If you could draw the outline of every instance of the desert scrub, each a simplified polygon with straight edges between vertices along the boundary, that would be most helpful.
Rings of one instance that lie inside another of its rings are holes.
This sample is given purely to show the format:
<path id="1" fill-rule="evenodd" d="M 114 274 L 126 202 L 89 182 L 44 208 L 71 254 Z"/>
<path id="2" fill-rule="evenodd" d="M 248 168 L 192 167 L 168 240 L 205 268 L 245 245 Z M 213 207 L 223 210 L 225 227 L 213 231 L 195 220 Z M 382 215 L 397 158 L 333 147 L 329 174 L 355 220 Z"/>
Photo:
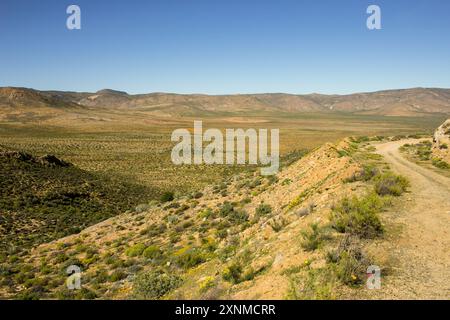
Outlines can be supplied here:
<path id="1" fill-rule="evenodd" d="M 268 222 L 269 226 L 271 227 L 274 232 L 278 232 L 282 230 L 288 223 L 288 221 L 283 217 L 276 217 L 278 218 L 274 218 Z"/>
<path id="2" fill-rule="evenodd" d="M 154 245 L 150 245 L 152 246 L 148 246 L 142 253 L 142 256 L 147 259 L 156 259 L 161 258 L 162 254 L 160 248 Z"/>
<path id="3" fill-rule="evenodd" d="M 249 215 L 242 209 L 236 209 L 233 205 L 233 204 L 229 202 L 225 202 L 221 207 L 219 210 L 219 215 L 222 217 L 227 218 L 228 221 L 233 224 L 241 224 L 247 221 L 248 221 Z"/>
<path id="4" fill-rule="evenodd" d="M 303 240 L 301 243 L 301 247 L 307 251 L 313 251 L 317 249 L 318 249 L 321 244 L 327 237 L 325 233 L 325 229 L 324 227 L 320 227 L 318 223 L 313 223 L 309 225 L 309 230 L 302 230 L 301 234 L 303 238 Z"/>
<path id="5" fill-rule="evenodd" d="M 360 170 L 355 173 L 354 173 L 349 177 L 345 179 L 344 178 L 344 182 L 349 183 L 357 181 L 369 181 L 379 173 L 379 170 L 373 165 L 367 164 L 369 165 L 362 165 L 364 166 Z"/>
<path id="6" fill-rule="evenodd" d="M 261 203 L 255 210 L 255 214 L 258 216 L 264 216 L 270 214 L 272 212 L 272 208 L 271 206 L 267 204 Z"/>
<path id="7" fill-rule="evenodd" d="M 224 269 L 222 273 L 222 278 L 226 281 L 230 282 L 234 284 L 241 282 L 243 269 L 241 264 L 238 262 L 233 262 Z"/>
<path id="8" fill-rule="evenodd" d="M 450 164 L 440 159 L 438 159 L 434 158 L 433 160 L 432 158 L 432 165 L 438 168 L 443 169 L 450 169 Z"/>
<path id="9" fill-rule="evenodd" d="M 161 195 L 160 200 L 162 202 L 168 202 L 174 200 L 174 193 L 170 191 L 167 191 L 165 192 Z"/>
<path id="10" fill-rule="evenodd" d="M 211 276 L 206 276 L 199 284 L 199 289 L 200 293 L 204 293 L 208 291 L 210 289 L 216 286 L 216 282 L 215 278 Z"/>
<path id="11" fill-rule="evenodd" d="M 387 203 L 386 199 L 381 197 L 373 192 L 360 198 L 355 197 L 349 198 L 343 198 L 337 205 L 332 208 L 331 220 L 333 228 L 342 233 L 348 233 L 357 235 L 363 238 L 372 238 L 382 234 L 383 228 L 380 220 L 378 216 L 378 212 L 383 209 Z"/>
<path id="12" fill-rule="evenodd" d="M 146 247 L 144 244 L 140 243 L 138 244 L 136 244 L 128 248 L 125 252 L 126 255 L 130 257 L 134 257 L 139 256 L 142 254 Z"/>
<path id="13" fill-rule="evenodd" d="M 139 299 L 158 299 L 181 285 L 182 280 L 179 276 L 165 272 L 161 270 L 151 271 L 139 274 L 135 279 L 133 285 L 133 289 L 135 297 Z"/>
<path id="14" fill-rule="evenodd" d="M 205 256 L 202 251 L 198 248 L 185 247 L 176 252 L 174 256 L 175 256 L 175 261 L 178 266 L 185 269 L 193 268 L 194 267 L 201 263 L 205 262 L 206 260 Z"/>
<path id="15" fill-rule="evenodd" d="M 336 282 L 336 276 L 332 268 L 326 266 L 326 267 L 314 269 L 307 268 L 299 269 L 300 275 L 294 274 L 290 276 L 290 285 L 285 298 L 288 300 L 330 300 L 335 298 L 333 291 Z"/>
<path id="16" fill-rule="evenodd" d="M 214 216 L 212 209 L 208 208 L 207 208 L 203 210 L 198 213 L 199 218 L 203 219 L 207 219 L 211 217 L 215 217 Z"/>
<path id="17" fill-rule="evenodd" d="M 109 281 L 112 282 L 116 282 L 125 279 L 127 276 L 127 274 L 122 270 L 114 270 L 109 277 Z"/>
<path id="18" fill-rule="evenodd" d="M 341 242 L 338 249 L 327 254 L 327 258 L 328 266 L 333 269 L 338 279 L 344 284 L 353 286 L 362 284 L 366 276 L 367 267 L 371 265 L 372 263 L 362 250 L 361 243 L 356 237 L 346 236 Z"/>
<path id="19" fill-rule="evenodd" d="M 396 175 L 390 172 L 387 172 L 382 174 L 375 177 L 375 183 L 374 187 L 377 194 L 382 196 L 389 195 L 395 196 L 399 196 L 406 191 L 409 186 L 409 182 L 406 178 L 402 176 Z"/>

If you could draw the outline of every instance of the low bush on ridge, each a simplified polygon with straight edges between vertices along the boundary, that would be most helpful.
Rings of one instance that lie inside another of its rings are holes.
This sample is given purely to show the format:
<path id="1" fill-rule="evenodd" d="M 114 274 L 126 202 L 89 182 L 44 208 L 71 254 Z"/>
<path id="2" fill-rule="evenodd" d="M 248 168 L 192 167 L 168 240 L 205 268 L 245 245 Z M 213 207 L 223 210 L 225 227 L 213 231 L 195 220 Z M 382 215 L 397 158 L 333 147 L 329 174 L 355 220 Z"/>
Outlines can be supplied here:
<path id="1" fill-rule="evenodd" d="M 375 193 L 371 193 L 361 198 L 354 197 L 350 198 L 344 198 L 333 208 L 331 217 L 332 225 L 338 232 L 354 234 L 364 238 L 372 238 L 383 233 L 383 228 L 377 213 L 385 206 L 387 200 Z"/>
<path id="2" fill-rule="evenodd" d="M 390 195 L 395 196 L 399 196 L 406 191 L 409 186 L 408 180 L 402 176 L 396 175 L 390 172 L 388 172 L 378 175 L 374 178 L 375 182 L 375 190 L 377 194 L 381 196 Z"/>

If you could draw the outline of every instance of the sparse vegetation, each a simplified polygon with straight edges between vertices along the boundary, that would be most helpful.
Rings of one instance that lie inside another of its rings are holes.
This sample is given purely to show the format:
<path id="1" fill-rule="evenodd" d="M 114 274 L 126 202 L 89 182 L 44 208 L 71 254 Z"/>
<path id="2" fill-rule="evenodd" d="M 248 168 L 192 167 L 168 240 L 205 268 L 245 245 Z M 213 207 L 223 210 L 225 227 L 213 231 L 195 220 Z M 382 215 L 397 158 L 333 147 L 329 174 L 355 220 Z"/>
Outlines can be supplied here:
<path id="1" fill-rule="evenodd" d="M 386 200 L 375 193 L 371 193 L 363 197 L 359 198 L 355 196 L 351 198 L 344 198 L 333 208 L 331 220 L 334 228 L 338 231 L 344 233 L 354 234 L 364 238 L 371 238 L 375 237 L 383 232 L 383 227 L 377 213 L 386 205 Z"/>
<path id="2" fill-rule="evenodd" d="M 433 160 L 432 158 L 432 164 L 436 167 L 442 169 L 450 169 L 450 164 L 446 162 L 441 159 L 434 158 Z"/>
<path id="3" fill-rule="evenodd" d="M 269 214 L 273 211 L 272 210 L 271 206 L 267 204 L 262 203 L 256 208 L 255 213 L 256 215 L 260 216 L 264 216 Z"/>
<path id="4" fill-rule="evenodd" d="M 375 190 L 378 195 L 384 196 L 386 195 L 399 196 L 406 191 L 409 186 L 409 183 L 406 178 L 402 177 L 403 176 L 396 175 L 390 172 L 387 172 L 379 175 L 375 178 Z"/>
<path id="5" fill-rule="evenodd" d="M 133 284 L 133 288 L 136 298 L 141 299 L 159 299 L 172 290 L 178 287 L 182 282 L 181 278 L 173 274 L 163 271 L 159 270 L 157 271 L 151 271 L 143 273 L 137 276 Z"/>
<path id="6" fill-rule="evenodd" d="M 303 230 L 301 234 L 302 234 L 303 240 L 301 244 L 302 248 L 306 250 L 307 251 L 313 251 L 319 248 L 319 247 L 324 239 L 326 239 L 325 228 L 321 227 L 320 227 L 318 223 L 313 223 L 309 225 L 310 230 Z"/>

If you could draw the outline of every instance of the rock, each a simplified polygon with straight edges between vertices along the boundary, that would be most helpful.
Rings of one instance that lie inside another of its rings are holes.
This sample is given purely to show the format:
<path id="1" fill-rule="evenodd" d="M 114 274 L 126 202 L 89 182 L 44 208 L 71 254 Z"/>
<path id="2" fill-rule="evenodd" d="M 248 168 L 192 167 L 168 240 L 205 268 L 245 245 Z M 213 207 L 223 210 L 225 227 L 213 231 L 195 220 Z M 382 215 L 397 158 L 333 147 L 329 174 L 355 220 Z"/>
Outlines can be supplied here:
<path id="1" fill-rule="evenodd" d="M 433 137 L 433 141 L 432 152 L 434 158 L 440 159 L 450 164 L 450 119 L 447 119 L 435 132 Z"/>

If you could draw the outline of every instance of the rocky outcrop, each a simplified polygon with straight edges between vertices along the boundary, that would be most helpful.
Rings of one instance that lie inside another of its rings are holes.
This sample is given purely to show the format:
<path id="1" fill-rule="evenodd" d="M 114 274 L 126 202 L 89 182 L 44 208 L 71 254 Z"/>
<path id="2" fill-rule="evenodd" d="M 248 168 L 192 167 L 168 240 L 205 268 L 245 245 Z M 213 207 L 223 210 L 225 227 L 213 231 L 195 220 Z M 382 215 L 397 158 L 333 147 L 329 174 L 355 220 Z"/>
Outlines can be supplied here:
<path id="1" fill-rule="evenodd" d="M 433 142 L 432 153 L 434 158 L 440 159 L 450 164 L 450 119 L 447 119 L 435 132 L 433 138 Z"/>

